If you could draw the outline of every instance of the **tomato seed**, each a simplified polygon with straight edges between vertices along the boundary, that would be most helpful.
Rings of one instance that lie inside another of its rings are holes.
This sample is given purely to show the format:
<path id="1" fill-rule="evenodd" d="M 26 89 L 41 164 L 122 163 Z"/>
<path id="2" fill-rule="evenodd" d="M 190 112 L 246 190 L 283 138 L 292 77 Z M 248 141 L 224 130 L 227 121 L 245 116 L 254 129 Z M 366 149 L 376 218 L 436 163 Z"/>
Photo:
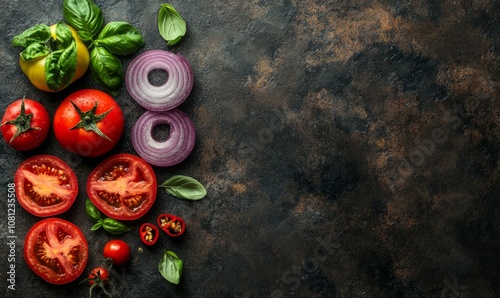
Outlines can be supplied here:
<path id="1" fill-rule="evenodd" d="M 99 191 L 101 192 L 98 192 L 98 196 L 108 204 L 112 206 L 117 208 L 120 207 L 120 198 L 118 194 L 114 194 L 103 191 Z"/>

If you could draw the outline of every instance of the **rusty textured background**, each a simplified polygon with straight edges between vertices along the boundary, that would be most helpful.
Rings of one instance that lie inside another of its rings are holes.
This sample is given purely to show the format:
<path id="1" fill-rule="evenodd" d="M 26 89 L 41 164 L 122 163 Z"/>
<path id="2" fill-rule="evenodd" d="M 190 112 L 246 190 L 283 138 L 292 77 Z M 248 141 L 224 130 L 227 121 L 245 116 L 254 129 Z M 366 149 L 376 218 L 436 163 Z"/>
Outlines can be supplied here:
<path id="1" fill-rule="evenodd" d="M 175 168 L 155 169 L 160 182 L 174 174 L 187 174 L 200 180 L 208 188 L 208 197 L 196 203 L 174 199 L 161 190 L 153 208 L 143 219 L 129 223 L 135 230 L 121 237 L 132 245 L 133 255 L 130 265 L 112 272 L 124 297 L 463 297 L 498 297 L 500 290 L 499 154 L 500 2 L 492 0 L 394 1 L 251 0 L 245 1 L 171 1 L 188 23 L 188 33 L 180 44 L 169 49 L 157 31 L 156 16 L 161 1 L 97 1 L 107 21 L 128 21 L 142 32 L 147 43 L 141 51 L 163 49 L 183 54 L 190 62 L 195 74 L 195 87 L 182 107 L 197 127 L 197 145 L 189 158 Z M 88 75 L 57 95 L 37 91 L 22 74 L 17 63 L 19 50 L 9 45 L 13 37 L 36 23 L 50 24 L 62 19 L 61 1 L 10 1 L 1 1 L 0 94 L 2 112 L 15 98 L 32 97 L 46 104 L 52 116 L 62 98 L 81 88 L 99 88 Z M 100 253 L 105 242 L 113 237 L 103 231 L 93 232 L 84 210 L 86 176 L 104 157 L 85 160 L 61 150 L 52 133 L 46 143 L 36 152 L 16 153 L 2 142 L 0 227 L 2 242 L 6 242 L 7 229 L 5 197 L 15 169 L 24 158 L 41 153 L 55 154 L 68 162 L 80 176 L 80 194 L 74 206 L 61 217 L 79 224 L 89 239 L 91 254 L 86 273 L 101 260 Z M 0 289 L 10 297 L 86 297 L 87 286 L 76 283 L 54 287 L 35 276 L 24 264 L 21 241 L 31 225 L 38 220 L 18 206 L 16 213 L 16 291 L 7 291 L 8 245 L 0 245 Z M 155 247 L 137 251 L 142 246 L 135 232 L 142 221 L 153 221 L 157 214 L 166 211 L 184 216 L 189 230 L 176 242 L 163 236 Z M 174 250 L 185 262 L 185 272 L 178 286 L 165 282 L 156 269 L 164 248 Z M 130 139 L 130 128 L 143 111 L 130 97 L 123 86 L 117 98 L 129 120 L 119 146 L 105 157 L 120 152 L 134 153 Z M 134 56 L 123 58 L 125 68 Z"/>

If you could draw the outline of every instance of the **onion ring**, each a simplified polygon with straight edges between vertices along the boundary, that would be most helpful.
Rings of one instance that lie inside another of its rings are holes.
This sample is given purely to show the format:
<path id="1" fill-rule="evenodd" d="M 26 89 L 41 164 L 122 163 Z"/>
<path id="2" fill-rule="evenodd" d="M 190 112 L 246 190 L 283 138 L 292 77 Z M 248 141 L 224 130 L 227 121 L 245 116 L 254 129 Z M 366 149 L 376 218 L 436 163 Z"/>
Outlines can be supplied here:
<path id="1" fill-rule="evenodd" d="M 147 110 L 156 111 L 166 111 L 175 108 L 185 101 L 192 89 L 194 81 L 194 73 L 188 61 L 180 54 L 176 54 L 163 50 L 151 50 L 143 53 L 136 57 L 129 65 L 126 74 L 125 79 L 127 91 L 136 102 Z M 166 71 L 168 75 L 167 81 L 163 84 L 159 86 L 152 85 L 148 78 L 150 72 L 157 69 Z"/>
<path id="2" fill-rule="evenodd" d="M 178 109 L 173 109 L 165 112 L 146 111 L 137 121 L 132 128 L 131 135 L 132 144 L 138 155 L 151 165 L 163 167 L 172 166 L 181 162 L 191 153 L 195 143 L 195 128 L 193 123 L 185 113 Z M 153 136 L 153 129 L 160 124 L 167 124 L 170 128 L 169 135 L 165 141 L 158 141 Z"/>

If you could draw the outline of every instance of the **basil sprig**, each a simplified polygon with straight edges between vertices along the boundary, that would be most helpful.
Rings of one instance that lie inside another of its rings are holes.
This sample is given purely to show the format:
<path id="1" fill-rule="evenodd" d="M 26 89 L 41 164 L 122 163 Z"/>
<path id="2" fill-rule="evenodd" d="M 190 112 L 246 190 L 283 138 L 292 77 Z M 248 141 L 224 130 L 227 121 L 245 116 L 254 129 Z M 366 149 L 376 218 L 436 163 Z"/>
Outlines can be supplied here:
<path id="1" fill-rule="evenodd" d="M 58 90 L 70 84 L 71 83 L 76 72 L 77 64 L 77 50 L 76 41 L 72 34 L 72 33 L 68 26 L 60 22 L 56 27 L 56 32 L 55 51 L 48 55 L 45 61 L 45 73 L 48 87 L 53 90 Z"/>
<path id="2" fill-rule="evenodd" d="M 108 218 L 103 219 L 102 224 L 102 226 L 109 234 L 114 235 L 120 235 L 127 232 L 131 230 L 130 228 L 121 222 L 111 218 L 106 217 Z"/>
<path id="3" fill-rule="evenodd" d="M 167 46 L 172 46 L 179 42 L 181 38 L 185 35 L 186 31 L 186 23 L 182 17 L 176 9 L 171 5 L 166 3 L 161 5 L 158 14 L 158 29 L 160 34 L 167 42 Z"/>
<path id="4" fill-rule="evenodd" d="M 100 8 L 91 0 L 63 0 L 63 15 L 66 20 L 77 32 L 80 38 L 84 41 L 91 41 L 95 37 L 102 27 L 104 20 L 103 14 Z"/>
<path id="5" fill-rule="evenodd" d="M 96 206 L 88 199 L 87 199 L 85 203 L 86 208 L 86 212 L 88 216 L 93 222 L 97 222 L 102 219 L 102 216 L 100 212 Z"/>
<path id="6" fill-rule="evenodd" d="M 193 178 L 188 176 L 182 175 L 174 175 L 158 186 L 165 188 L 168 193 L 174 196 L 182 199 L 193 200 L 199 200 L 205 197 L 207 193 L 205 188 L 200 182 Z"/>
<path id="7" fill-rule="evenodd" d="M 118 57 L 109 52 L 106 48 L 100 46 L 96 46 L 91 50 L 90 57 L 90 70 L 93 77 L 100 85 L 105 86 L 110 90 L 118 90 L 123 82 L 123 70 L 121 62 Z"/>
<path id="8" fill-rule="evenodd" d="M 92 231 L 97 230 L 102 227 L 105 230 L 112 235 L 120 235 L 127 232 L 131 230 L 128 226 L 114 219 L 107 217 L 103 219 L 100 212 L 94 204 L 87 198 L 85 205 L 86 205 L 86 212 L 89 218 L 95 223 L 91 229 Z"/>
<path id="9" fill-rule="evenodd" d="M 52 37 L 50 27 L 44 24 L 37 24 L 27 29 L 23 32 L 13 38 L 12 43 L 13 46 L 17 46 L 26 48 L 20 53 L 22 59 L 28 61 L 31 59 L 48 55 L 50 52 L 50 48 L 46 44 Z"/>
<path id="10" fill-rule="evenodd" d="M 89 68 L 94 79 L 111 93 L 115 95 L 122 84 L 124 75 L 121 62 L 117 56 L 124 56 L 132 54 L 136 52 L 143 47 L 145 43 L 142 35 L 135 27 L 126 22 L 110 22 L 104 25 L 104 18 L 101 9 L 91 0 L 64 0 L 63 5 L 63 15 L 66 21 L 77 30 L 78 36 L 87 43 L 90 51 L 90 63 Z"/>
<path id="11" fill-rule="evenodd" d="M 182 275 L 183 269 L 183 262 L 174 252 L 170 251 L 164 251 L 164 254 L 158 265 L 159 271 L 164 278 L 168 281 L 174 284 L 178 284 Z"/>
<path id="12" fill-rule="evenodd" d="M 103 29 L 99 35 L 97 40 L 93 41 L 95 46 L 101 46 L 105 48 L 110 52 L 116 55 L 129 55 L 134 53 L 144 45 L 144 40 L 142 36 L 138 30 L 130 24 L 126 22 L 109 22 Z"/>

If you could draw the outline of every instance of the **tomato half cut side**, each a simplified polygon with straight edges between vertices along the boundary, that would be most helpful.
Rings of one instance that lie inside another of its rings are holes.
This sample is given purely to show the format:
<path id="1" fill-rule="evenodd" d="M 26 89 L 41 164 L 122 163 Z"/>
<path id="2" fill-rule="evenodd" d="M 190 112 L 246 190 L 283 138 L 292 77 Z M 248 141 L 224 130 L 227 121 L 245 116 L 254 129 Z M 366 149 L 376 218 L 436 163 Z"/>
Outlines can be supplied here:
<path id="1" fill-rule="evenodd" d="M 48 218 L 35 223 L 26 235 L 24 243 L 24 258 L 29 268 L 37 275 L 46 281 L 52 284 L 65 284 L 74 280 L 80 276 L 84 270 L 88 259 L 88 243 L 82 231 L 75 225 L 68 221 L 56 218 Z"/>
<path id="2" fill-rule="evenodd" d="M 87 194 L 94 205 L 102 212 L 109 217 L 120 220 L 134 220 L 143 216 L 152 206 L 156 198 L 157 190 L 157 182 L 155 173 L 149 164 L 139 157 L 129 154 L 124 153 L 114 155 L 105 160 L 100 164 L 91 172 L 87 181 Z"/>
<path id="3" fill-rule="evenodd" d="M 43 217 L 53 216 L 65 212 L 73 205 L 78 193 L 78 185 L 77 178 L 73 170 L 62 160 L 56 156 L 48 155 L 38 155 L 27 159 L 20 164 L 15 173 L 14 180 L 16 187 L 16 196 L 18 201 L 23 208 L 30 213 L 36 216 Z"/>

